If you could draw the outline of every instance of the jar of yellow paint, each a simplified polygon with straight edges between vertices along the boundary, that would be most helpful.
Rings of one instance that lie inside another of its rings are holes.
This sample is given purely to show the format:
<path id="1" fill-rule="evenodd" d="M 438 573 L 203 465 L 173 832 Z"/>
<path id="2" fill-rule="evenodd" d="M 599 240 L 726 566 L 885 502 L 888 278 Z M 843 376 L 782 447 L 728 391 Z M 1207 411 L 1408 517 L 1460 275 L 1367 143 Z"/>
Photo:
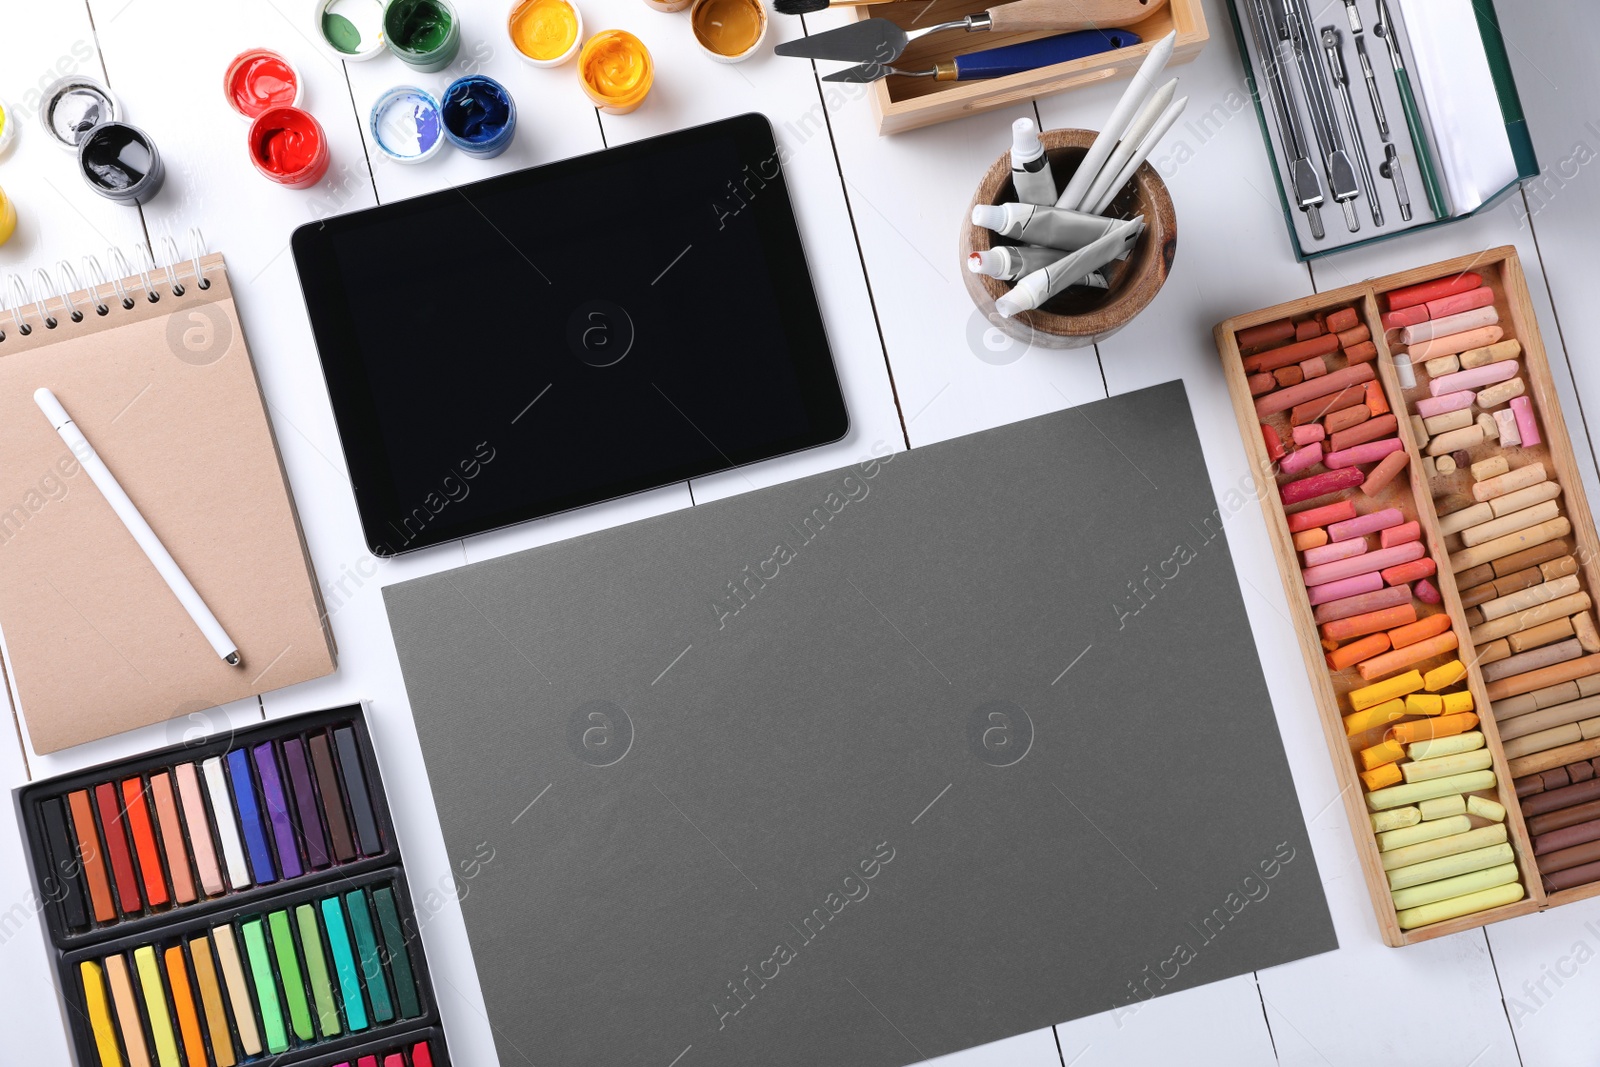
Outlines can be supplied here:
<path id="1" fill-rule="evenodd" d="M 626 114 L 636 109 L 645 99 L 653 83 L 653 62 L 649 52 L 641 41 L 631 33 L 615 29 L 599 31 L 585 43 L 579 55 L 578 64 L 580 78 L 584 91 L 600 110 L 614 114 Z"/>
<path id="2" fill-rule="evenodd" d="M 14 232 L 17 224 L 17 216 L 14 206 L 1 188 L 0 191 L 0 246 L 8 241 Z"/>
<path id="3" fill-rule="evenodd" d="M 526 61 L 535 67 L 554 67 L 564 64 L 576 55 L 582 40 L 583 24 L 581 13 L 570 0 L 518 0 L 512 7 L 507 26 L 514 49 Z"/>

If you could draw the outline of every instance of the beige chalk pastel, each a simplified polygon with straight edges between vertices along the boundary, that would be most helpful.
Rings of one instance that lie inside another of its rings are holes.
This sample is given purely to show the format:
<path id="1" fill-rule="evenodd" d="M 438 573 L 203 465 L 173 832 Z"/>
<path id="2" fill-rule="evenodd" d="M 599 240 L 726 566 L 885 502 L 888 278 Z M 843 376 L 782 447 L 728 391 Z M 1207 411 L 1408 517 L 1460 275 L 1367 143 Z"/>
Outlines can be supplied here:
<path id="1" fill-rule="evenodd" d="M 1483 409 L 1490 409 L 1509 402 L 1513 398 L 1524 395 L 1526 391 L 1525 384 L 1520 376 L 1504 382 L 1498 383 L 1479 391 L 1475 397 L 1476 404 Z"/>

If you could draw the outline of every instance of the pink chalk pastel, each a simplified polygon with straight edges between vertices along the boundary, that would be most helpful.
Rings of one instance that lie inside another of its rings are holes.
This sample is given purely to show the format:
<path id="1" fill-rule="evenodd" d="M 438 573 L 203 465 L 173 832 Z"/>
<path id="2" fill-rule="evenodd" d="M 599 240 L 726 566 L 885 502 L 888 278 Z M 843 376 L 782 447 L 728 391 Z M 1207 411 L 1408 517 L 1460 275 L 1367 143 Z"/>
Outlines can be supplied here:
<path id="1" fill-rule="evenodd" d="M 1429 383 L 1430 395 L 1436 397 L 1462 390 L 1474 390 L 1516 377 L 1520 369 L 1520 362 L 1514 358 L 1434 378 Z"/>
<path id="2" fill-rule="evenodd" d="M 1428 418 L 1453 411 L 1468 408 L 1473 404 L 1476 394 L 1474 390 L 1470 389 L 1435 395 L 1419 400 L 1416 405 L 1416 413 L 1424 418 Z"/>
<path id="3" fill-rule="evenodd" d="M 1280 462 L 1280 468 L 1284 473 L 1291 474 L 1305 470 L 1319 463 L 1323 457 L 1323 446 L 1321 442 L 1314 442 L 1288 454 Z"/>
<path id="4" fill-rule="evenodd" d="M 1325 428 L 1319 421 L 1292 427 L 1293 442 L 1298 446 L 1306 445 L 1324 440 L 1326 436 Z"/>
<path id="5" fill-rule="evenodd" d="M 1408 345 L 1471 330 L 1498 323 L 1499 317 L 1497 309 L 1490 305 L 1469 310 L 1442 318 L 1437 318 L 1421 323 L 1404 327 L 1400 332 L 1401 342 Z"/>
<path id="6" fill-rule="evenodd" d="M 1410 586 L 1401 585 L 1330 600 L 1317 605 L 1314 613 L 1315 621 L 1320 624 L 1410 602 L 1411 595 Z M 1314 595 L 1316 590 L 1310 590 Z M 1324 586 L 1317 589 L 1329 588 Z"/>
<path id="7" fill-rule="evenodd" d="M 1309 567 L 1337 561 L 1366 553 L 1367 545 L 1364 539 L 1353 539 L 1328 544 L 1306 550 L 1302 553 L 1305 566 Z"/>
<path id="8" fill-rule="evenodd" d="M 1309 589 L 1308 592 L 1311 605 L 1315 606 L 1341 599 L 1374 592 L 1383 588 L 1384 584 L 1380 573 L 1372 572 L 1332 582 Z"/>
<path id="9" fill-rule="evenodd" d="M 1510 405 L 1515 416 L 1522 447 L 1527 448 L 1539 445 L 1542 441 L 1530 399 L 1526 395 L 1512 398 Z"/>
<path id="10" fill-rule="evenodd" d="M 1331 470 L 1380 461 L 1386 456 L 1403 448 L 1402 442 L 1397 437 L 1359 444 L 1349 448 L 1329 453 L 1322 458 L 1324 465 Z"/>
<path id="11" fill-rule="evenodd" d="M 1425 555 L 1425 547 L 1419 542 L 1414 542 L 1387 549 L 1382 549 L 1330 563 L 1304 569 L 1302 575 L 1305 584 L 1309 587 L 1325 584 L 1355 575 L 1378 571 L 1412 561 Z"/>
<path id="12" fill-rule="evenodd" d="M 1469 291 L 1445 297 L 1426 303 L 1425 307 L 1429 317 L 1441 318 L 1494 304 L 1494 293 L 1487 285 Z"/>
<path id="13" fill-rule="evenodd" d="M 1388 508 L 1334 523 L 1327 527 L 1331 541 L 1338 542 L 1379 531 L 1402 524 L 1405 520 L 1402 512 L 1395 508 Z"/>
<path id="14" fill-rule="evenodd" d="M 1383 530 L 1380 536 L 1380 546 L 1385 549 L 1420 540 L 1420 524 L 1416 521 L 1412 521 Z"/>
<path id="15" fill-rule="evenodd" d="M 1325 360 L 1322 356 L 1315 356 L 1304 361 L 1299 364 L 1305 379 L 1310 379 L 1323 376 L 1328 372 Z"/>
<path id="16" fill-rule="evenodd" d="M 1424 578 L 1416 582 L 1414 588 L 1415 597 L 1425 603 L 1432 604 L 1439 604 L 1442 600 L 1442 596 L 1439 591 L 1428 579 Z"/>

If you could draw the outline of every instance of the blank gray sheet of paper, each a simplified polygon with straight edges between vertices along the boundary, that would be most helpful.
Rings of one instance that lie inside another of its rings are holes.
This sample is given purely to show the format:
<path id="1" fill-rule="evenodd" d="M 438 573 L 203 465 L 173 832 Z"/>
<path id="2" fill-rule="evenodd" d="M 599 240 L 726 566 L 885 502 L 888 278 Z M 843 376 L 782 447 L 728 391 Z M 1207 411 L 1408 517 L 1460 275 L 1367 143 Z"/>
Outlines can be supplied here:
<path id="1" fill-rule="evenodd" d="M 1172 383 L 389 587 L 385 596 L 444 834 L 502 1064 L 848 1065 L 894 1067 L 1336 948 L 1336 941 L 1183 387 Z"/>

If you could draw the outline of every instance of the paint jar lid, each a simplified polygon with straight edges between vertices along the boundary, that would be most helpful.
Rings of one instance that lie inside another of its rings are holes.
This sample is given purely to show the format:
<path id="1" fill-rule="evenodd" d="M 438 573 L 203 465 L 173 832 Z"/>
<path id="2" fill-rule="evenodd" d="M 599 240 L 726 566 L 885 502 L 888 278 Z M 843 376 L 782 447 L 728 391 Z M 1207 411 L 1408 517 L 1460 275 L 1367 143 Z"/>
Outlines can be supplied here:
<path id="1" fill-rule="evenodd" d="M 42 95 L 38 113 L 40 122 L 53 141 L 66 150 L 75 152 L 89 130 L 102 123 L 116 120 L 121 112 L 119 102 L 109 89 L 90 79 L 78 76 L 69 76 L 52 83 Z"/>
<path id="2" fill-rule="evenodd" d="M 383 29 L 384 0 L 318 0 L 314 7 L 316 37 L 330 54 L 337 58 L 354 61 L 367 61 L 387 50 Z"/>
<path id="3" fill-rule="evenodd" d="M 380 95 L 370 114 L 369 127 L 373 142 L 387 158 L 400 163 L 419 163 L 431 158 L 439 151 L 445 140 L 440 105 L 433 96 L 421 88 L 403 85 L 395 87 Z"/>
<path id="4" fill-rule="evenodd" d="M 244 119 L 252 120 L 271 108 L 286 106 L 298 107 L 303 94 L 303 82 L 298 70 L 290 60 L 278 53 L 267 49 L 250 49 L 236 56 L 226 68 L 223 87 L 224 95 L 230 106 Z"/>
<path id="5" fill-rule="evenodd" d="M 5 152 L 15 137 L 19 117 L 14 109 L 4 102 L 0 100 L 0 155 Z"/>

